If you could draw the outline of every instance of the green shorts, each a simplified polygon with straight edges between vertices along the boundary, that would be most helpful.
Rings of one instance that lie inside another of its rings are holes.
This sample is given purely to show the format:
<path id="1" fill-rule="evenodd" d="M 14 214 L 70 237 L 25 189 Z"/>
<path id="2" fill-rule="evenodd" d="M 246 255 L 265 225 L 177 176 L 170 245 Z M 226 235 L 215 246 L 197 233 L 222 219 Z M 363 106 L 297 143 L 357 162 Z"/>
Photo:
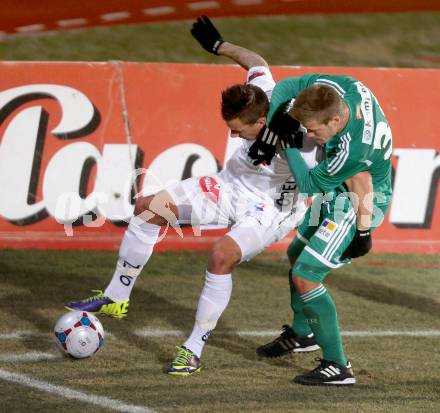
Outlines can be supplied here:
<path id="1" fill-rule="evenodd" d="M 339 268 L 352 260 L 340 258 L 350 244 L 356 231 L 356 214 L 349 199 L 339 196 L 336 201 L 324 202 L 314 202 L 308 209 L 302 222 L 298 227 L 297 235 L 288 248 L 288 255 L 296 260 L 291 272 L 306 280 L 321 283 L 332 269 Z M 385 215 L 388 205 L 374 205 Z"/>

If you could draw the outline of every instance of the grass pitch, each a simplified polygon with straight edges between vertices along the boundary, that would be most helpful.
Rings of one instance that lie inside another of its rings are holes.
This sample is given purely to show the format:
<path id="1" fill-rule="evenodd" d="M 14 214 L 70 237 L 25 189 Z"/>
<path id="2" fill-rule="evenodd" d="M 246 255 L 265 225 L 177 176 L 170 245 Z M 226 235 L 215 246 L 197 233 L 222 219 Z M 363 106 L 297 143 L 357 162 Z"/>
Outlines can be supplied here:
<path id="1" fill-rule="evenodd" d="M 364 66 L 403 67 L 440 67 L 440 13 L 436 12 L 417 13 L 313 15 L 268 16 L 257 18 L 239 18 L 213 19 L 216 25 L 227 40 L 254 50 L 266 58 L 270 65 Z M 229 59 L 216 57 L 204 51 L 189 33 L 192 21 L 88 29 L 65 32 L 58 32 L 27 36 L 8 37 L 0 41 L 0 55 L 2 60 L 65 60 L 104 61 L 111 60 L 161 62 L 232 63 Z"/>
<path id="2" fill-rule="evenodd" d="M 181 344 L 192 327 L 197 300 L 203 284 L 207 255 L 202 253 L 166 253 L 153 256 L 134 289 L 128 318 L 123 321 L 100 317 L 108 336 L 103 351 L 91 359 L 76 361 L 59 357 L 47 360 L 20 362 L 12 359 L 13 355 L 36 352 L 57 355 L 50 333 L 57 318 L 64 313 L 63 304 L 70 300 L 88 296 L 90 289 L 105 287 L 113 271 L 116 253 L 62 252 L 2 251 L 0 258 L 0 372 L 17 373 L 55 385 L 59 385 L 91 395 L 107 397 L 160 413 L 243 412 L 328 412 L 341 411 L 375 413 L 440 411 L 440 350 L 440 336 L 405 336 L 402 332 L 425 331 L 440 331 L 440 256 L 371 255 L 333 273 L 328 277 L 328 286 L 337 304 L 342 331 L 396 332 L 397 336 L 373 337 L 344 336 L 345 349 L 354 366 L 358 384 L 352 388 L 330 388 L 304 387 L 291 383 L 292 376 L 315 367 L 318 353 L 290 356 L 274 360 L 257 360 L 254 348 L 273 337 L 240 336 L 234 333 L 246 331 L 258 332 L 278 329 L 291 321 L 287 277 L 288 262 L 281 256 L 264 254 L 234 271 L 234 288 L 231 302 L 205 349 L 202 359 L 203 367 L 200 375 L 183 378 L 167 376 L 163 371 L 174 354 L 174 347 Z M 72 413 L 87 410 L 98 412 L 112 411 L 105 405 L 90 405 L 89 401 L 67 400 L 65 396 L 32 388 L 0 379 L 1 411 L 22 412 L 44 412 L 67 409 Z M 146 329 L 150 331 L 183 331 L 185 335 L 143 336 L 137 333 Z M 28 335 L 14 337 L 10 333 L 26 330 Z"/>
<path id="3" fill-rule="evenodd" d="M 118 320 L 100 317 L 108 336 L 103 350 L 92 359 L 77 361 L 57 357 L 46 360 L 19 362 L 16 356 L 57 355 L 50 333 L 66 302 L 88 296 L 91 289 L 104 288 L 112 273 L 116 258 L 116 253 L 0 251 L 0 376 L 11 378 L 13 374 L 21 374 L 22 380 L 38 379 L 47 392 L 0 378 L 0 412 L 109 412 L 111 406 L 92 395 L 110 398 L 123 402 L 118 411 L 142 411 L 126 405 L 144 406 L 144 411 L 183 413 L 222 412 L 306 413 L 342 411 L 360 413 L 408 413 L 440 411 L 440 336 L 402 336 L 404 332 L 440 331 L 440 257 L 371 255 L 333 273 L 328 277 L 328 287 L 336 302 L 342 330 L 371 332 L 394 331 L 397 336 L 343 337 L 346 351 L 353 364 L 358 384 L 352 388 L 322 388 L 297 386 L 291 382 L 293 376 L 317 366 L 314 359 L 319 353 L 286 357 L 275 360 L 257 360 L 254 348 L 274 337 L 239 336 L 233 333 L 245 331 L 258 332 L 278 329 L 291 321 L 287 277 L 288 261 L 277 255 L 264 255 L 234 271 L 234 290 L 231 302 L 204 351 L 202 372 L 195 377 L 182 378 L 167 376 L 163 371 L 174 354 L 174 346 L 181 344 L 192 327 L 197 300 L 203 284 L 207 254 L 158 254 L 153 257 L 135 287 L 128 319 Z M 215 23 L 227 39 L 260 52 L 270 64 L 309 65 L 440 67 L 439 13 L 405 13 L 397 14 L 268 17 L 253 19 L 216 19 Z M 189 34 L 190 22 L 93 29 L 4 39 L 0 43 L 1 60 L 110 60 L 231 63 L 204 52 Z M 155 337 L 136 334 L 145 329 L 152 331 L 183 331 L 184 335 Z M 88 393 L 85 402 L 67 398 L 69 389 Z M 52 385 L 64 386 L 57 395 Z"/>

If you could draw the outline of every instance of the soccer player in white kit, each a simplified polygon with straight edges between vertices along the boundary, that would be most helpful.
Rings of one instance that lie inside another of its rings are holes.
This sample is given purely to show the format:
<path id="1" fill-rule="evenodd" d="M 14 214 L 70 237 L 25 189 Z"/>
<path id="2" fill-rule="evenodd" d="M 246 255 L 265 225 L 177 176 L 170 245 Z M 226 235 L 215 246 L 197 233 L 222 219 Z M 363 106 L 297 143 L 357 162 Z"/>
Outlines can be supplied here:
<path id="1" fill-rule="evenodd" d="M 119 257 L 113 277 L 105 290 L 90 298 L 67 304 L 67 309 L 88 311 L 122 318 L 127 314 L 130 293 L 138 276 L 151 256 L 161 227 L 168 224 L 215 225 L 224 225 L 232 227 L 212 248 L 208 261 L 205 282 L 197 307 L 196 318 L 192 333 L 180 348 L 167 373 L 178 375 L 190 375 L 200 370 L 200 358 L 206 341 L 229 301 L 232 289 L 232 270 L 240 263 L 251 259 L 269 246 L 286 236 L 301 221 L 306 209 L 306 198 L 299 196 L 286 159 L 277 153 L 269 164 L 255 165 L 248 153 L 258 134 L 264 132 L 270 96 L 275 84 L 267 64 L 261 56 L 249 50 L 218 39 L 220 35 L 208 18 L 201 18 L 193 25 L 192 34 L 207 51 L 230 58 L 248 71 L 246 84 L 231 86 L 222 92 L 222 115 L 231 132 L 231 137 L 242 138 L 242 144 L 228 160 L 223 170 L 213 176 L 193 177 L 180 182 L 155 195 L 138 197 L 134 213 L 123 238 L 119 252 Z M 303 142 L 302 155 L 309 168 L 316 166 L 321 159 L 322 150 L 309 140 Z M 305 352 L 319 349 L 312 337 L 298 337 L 297 341 Z M 213 29 L 217 35 L 212 38 Z"/>

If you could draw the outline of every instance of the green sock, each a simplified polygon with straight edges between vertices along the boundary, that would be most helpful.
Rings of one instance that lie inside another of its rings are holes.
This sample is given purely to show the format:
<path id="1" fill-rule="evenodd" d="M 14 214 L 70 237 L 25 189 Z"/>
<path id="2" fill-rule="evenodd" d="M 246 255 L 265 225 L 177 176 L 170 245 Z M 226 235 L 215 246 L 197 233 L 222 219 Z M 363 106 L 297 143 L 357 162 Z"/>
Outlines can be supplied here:
<path id="1" fill-rule="evenodd" d="M 312 330 L 309 324 L 306 316 L 304 313 L 304 305 L 300 295 L 293 287 L 291 282 L 290 290 L 291 296 L 291 307 L 293 311 L 294 316 L 291 328 L 297 335 L 302 336 L 306 336 L 312 333 Z"/>
<path id="2" fill-rule="evenodd" d="M 300 336 L 307 336 L 312 333 L 312 331 L 303 310 L 304 305 L 302 301 L 299 293 L 295 290 L 293 282 L 292 277 L 291 271 L 289 271 L 289 282 L 291 298 L 291 306 L 293 313 L 293 319 L 291 327 L 296 334 Z"/>
<path id="3" fill-rule="evenodd" d="M 323 285 L 321 285 L 300 296 L 304 304 L 304 313 L 315 336 L 316 341 L 323 351 L 323 358 L 329 361 L 333 361 L 343 366 L 347 366 L 347 360 L 344 354 L 335 305 L 333 300 Z"/>

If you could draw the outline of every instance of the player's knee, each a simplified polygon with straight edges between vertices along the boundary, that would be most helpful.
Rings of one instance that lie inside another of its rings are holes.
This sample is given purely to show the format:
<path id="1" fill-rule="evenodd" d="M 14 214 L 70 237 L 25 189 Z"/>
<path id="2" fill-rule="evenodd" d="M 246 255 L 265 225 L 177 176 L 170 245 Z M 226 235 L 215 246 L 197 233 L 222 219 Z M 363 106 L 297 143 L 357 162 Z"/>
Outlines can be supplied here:
<path id="1" fill-rule="evenodd" d="M 147 211 L 149 211 L 149 208 L 153 195 L 149 196 L 145 196 L 147 197 L 142 196 L 138 198 L 137 198 L 134 211 L 134 215 L 138 216 Z"/>
<path id="2" fill-rule="evenodd" d="M 296 291 L 300 294 L 304 294 L 320 285 L 320 283 L 310 281 L 305 279 L 298 275 L 295 275 L 295 273 L 292 273 L 292 283 Z"/>
<path id="3" fill-rule="evenodd" d="M 161 217 L 154 212 L 150 210 L 150 205 L 153 199 L 154 195 L 150 195 L 152 196 L 139 197 L 136 202 L 134 211 L 134 215 L 143 219 L 143 221 L 147 222 L 151 224 L 160 225 L 165 225 L 166 221 Z"/>
<path id="4" fill-rule="evenodd" d="M 134 215 L 142 218 L 146 222 L 157 225 L 165 225 L 169 222 L 177 220 L 176 213 L 166 202 L 160 200 L 164 197 L 159 192 L 158 194 L 146 196 L 147 197 L 139 197 L 136 202 L 134 211 Z"/>
<path id="5" fill-rule="evenodd" d="M 208 263 L 208 271 L 214 274 L 225 274 L 230 273 L 235 266 L 240 262 L 241 258 L 241 251 L 237 244 L 233 240 L 228 237 L 224 237 L 215 244 L 214 245 L 209 258 Z"/>

